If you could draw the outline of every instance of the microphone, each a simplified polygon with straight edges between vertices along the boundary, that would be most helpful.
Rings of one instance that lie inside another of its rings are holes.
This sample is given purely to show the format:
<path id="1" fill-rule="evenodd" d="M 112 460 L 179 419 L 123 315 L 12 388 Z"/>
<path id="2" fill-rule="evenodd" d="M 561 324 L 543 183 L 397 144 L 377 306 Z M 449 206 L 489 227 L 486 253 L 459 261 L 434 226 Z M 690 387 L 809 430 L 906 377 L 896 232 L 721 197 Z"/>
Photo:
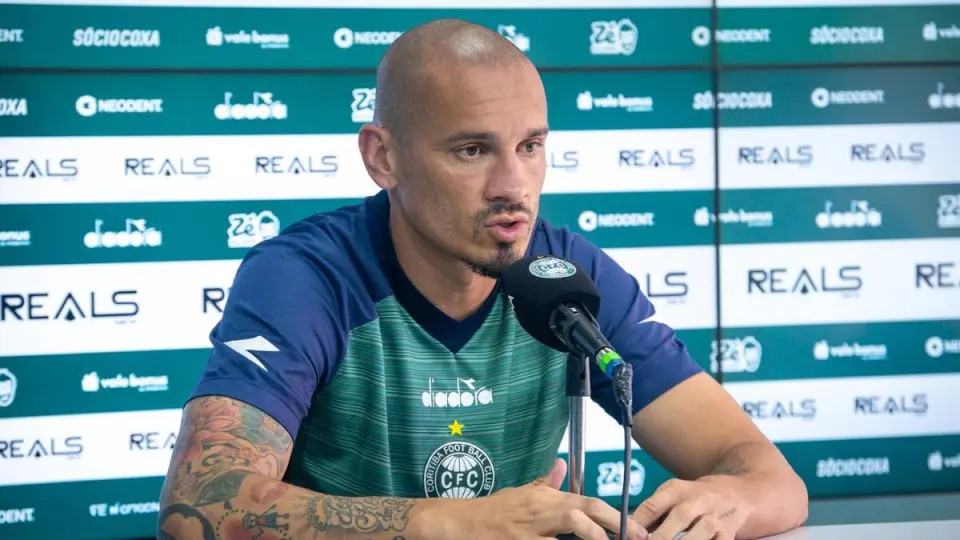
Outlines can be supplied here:
<path id="1" fill-rule="evenodd" d="M 507 268 L 502 275 L 504 289 L 510 300 L 519 323 L 530 335 L 542 343 L 556 350 L 567 353 L 577 353 L 592 359 L 603 372 L 615 382 L 614 386 L 618 401 L 629 401 L 632 397 L 629 367 L 602 334 L 594 315 L 599 310 L 600 294 L 587 272 L 572 262 L 555 256 L 529 256 L 521 259 Z"/>

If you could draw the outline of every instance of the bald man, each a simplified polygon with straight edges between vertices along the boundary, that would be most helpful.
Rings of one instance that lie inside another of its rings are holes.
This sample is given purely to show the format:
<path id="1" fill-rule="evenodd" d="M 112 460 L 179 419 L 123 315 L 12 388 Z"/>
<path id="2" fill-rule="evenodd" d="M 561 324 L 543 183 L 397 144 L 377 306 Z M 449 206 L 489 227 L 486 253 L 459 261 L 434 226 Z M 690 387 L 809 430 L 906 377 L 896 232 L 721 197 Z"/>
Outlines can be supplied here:
<path id="1" fill-rule="evenodd" d="M 258 538 L 457 539 L 543 538 L 565 533 L 600 540 L 619 530 L 619 512 L 602 501 L 559 491 L 566 465 L 555 457 L 566 426 L 565 357 L 534 340 L 518 324 L 497 280 L 501 270 L 526 254 L 558 255 L 587 268 L 604 297 L 597 320 L 615 347 L 634 367 L 634 438 L 679 479 L 666 482 L 628 520 L 628 538 L 670 538 L 684 530 L 688 540 L 755 537 L 794 528 L 806 519 L 807 495 L 801 480 L 725 391 L 697 367 L 669 327 L 648 320 L 654 310 L 633 279 L 607 255 L 582 237 L 538 219 L 538 203 L 545 175 L 544 146 L 548 130 L 545 91 L 536 69 L 511 43 L 490 30 L 461 21 L 443 19 L 407 31 L 389 48 L 378 69 L 375 122 L 360 129 L 359 149 L 369 175 L 382 191 L 359 204 L 309 217 L 250 250 L 237 272 L 223 317 L 211 334 L 213 349 L 204 373 L 188 403 L 162 494 L 158 538 Z M 619 421 L 609 380 L 594 367 L 592 398 Z"/>

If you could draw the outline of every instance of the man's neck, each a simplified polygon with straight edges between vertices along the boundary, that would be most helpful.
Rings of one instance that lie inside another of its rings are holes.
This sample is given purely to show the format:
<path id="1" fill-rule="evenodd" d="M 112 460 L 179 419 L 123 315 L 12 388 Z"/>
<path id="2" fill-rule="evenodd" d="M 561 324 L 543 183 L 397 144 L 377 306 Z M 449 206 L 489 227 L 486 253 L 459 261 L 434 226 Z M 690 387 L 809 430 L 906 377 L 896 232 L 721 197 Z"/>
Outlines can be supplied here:
<path id="1" fill-rule="evenodd" d="M 433 251 L 416 232 L 409 227 L 395 209 L 390 210 L 390 232 L 399 265 L 409 280 L 428 301 L 452 319 L 463 320 L 477 310 L 489 296 L 496 284 L 496 280 L 476 274 L 462 261 Z"/>

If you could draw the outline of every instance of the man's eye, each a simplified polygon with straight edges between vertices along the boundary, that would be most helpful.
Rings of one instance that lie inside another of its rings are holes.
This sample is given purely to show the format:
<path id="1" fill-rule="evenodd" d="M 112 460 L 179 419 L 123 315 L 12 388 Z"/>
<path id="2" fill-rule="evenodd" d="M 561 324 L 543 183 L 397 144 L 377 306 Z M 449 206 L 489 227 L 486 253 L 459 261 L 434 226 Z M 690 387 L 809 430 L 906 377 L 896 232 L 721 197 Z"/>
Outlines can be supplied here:
<path id="1" fill-rule="evenodd" d="M 537 149 L 541 147 L 541 143 L 534 141 L 524 143 L 524 148 L 525 152 L 530 153 L 534 153 Z"/>
<path id="2" fill-rule="evenodd" d="M 457 151 L 457 153 L 460 157 L 467 158 L 474 158 L 479 156 L 482 154 L 482 150 L 480 146 L 476 145 L 471 145 L 462 148 Z"/>

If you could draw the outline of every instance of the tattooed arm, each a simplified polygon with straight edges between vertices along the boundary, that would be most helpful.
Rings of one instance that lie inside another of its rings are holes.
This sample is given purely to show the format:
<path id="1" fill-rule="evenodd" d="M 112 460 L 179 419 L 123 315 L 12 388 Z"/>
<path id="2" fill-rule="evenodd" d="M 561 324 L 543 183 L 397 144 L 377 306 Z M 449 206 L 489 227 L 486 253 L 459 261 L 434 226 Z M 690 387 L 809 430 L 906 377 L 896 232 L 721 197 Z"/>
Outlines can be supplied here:
<path id="1" fill-rule="evenodd" d="M 239 539 L 262 540 L 297 538 L 352 538 L 396 540 L 420 538 L 424 511 L 438 503 L 433 501 L 380 497 L 355 498 L 328 496 L 281 482 L 292 451 L 292 439 L 284 428 L 270 417 L 254 407 L 228 397 L 208 396 L 192 400 L 186 406 L 180 431 L 162 492 L 157 537 L 161 539 Z"/>

